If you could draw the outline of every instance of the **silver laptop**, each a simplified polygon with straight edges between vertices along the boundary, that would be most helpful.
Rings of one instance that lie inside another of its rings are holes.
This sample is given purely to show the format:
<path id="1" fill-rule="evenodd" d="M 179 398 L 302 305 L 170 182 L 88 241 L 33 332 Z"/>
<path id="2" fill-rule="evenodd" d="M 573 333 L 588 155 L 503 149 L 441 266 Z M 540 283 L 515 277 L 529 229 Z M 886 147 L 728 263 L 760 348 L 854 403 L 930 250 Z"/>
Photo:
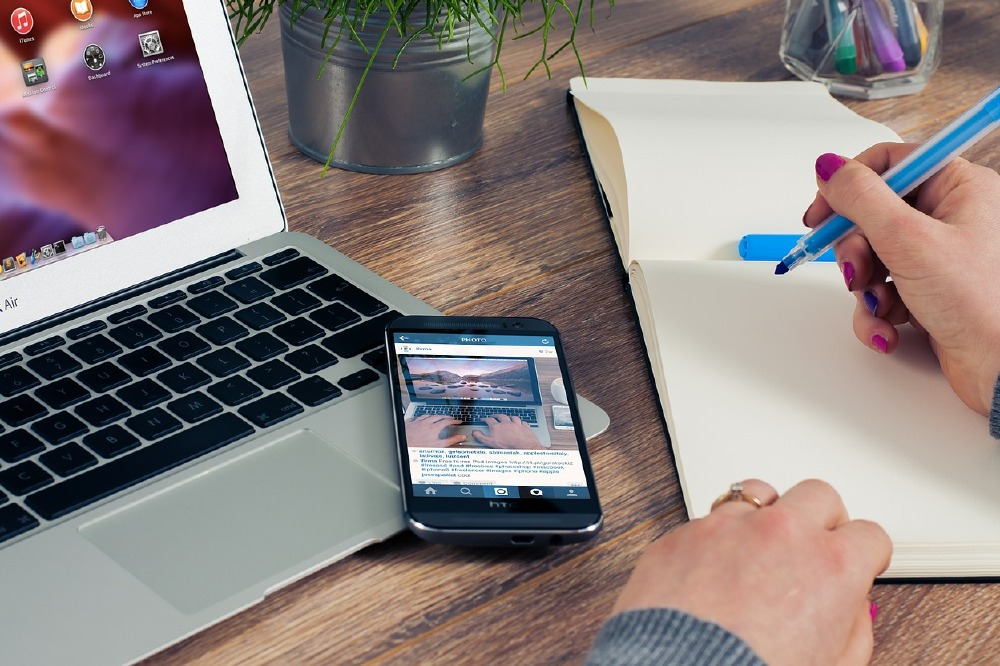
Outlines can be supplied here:
<path id="1" fill-rule="evenodd" d="M 288 232 L 222 3 L 208 0 L 2 0 L 0 35 L 0 521 L 0 664 L 119 663 L 139 659 L 263 598 L 267 592 L 402 528 L 392 428 L 379 348 L 385 323 L 399 313 L 435 311 L 315 239 Z"/>
<path id="2" fill-rule="evenodd" d="M 436 356 L 409 355 L 401 358 L 400 362 L 409 401 L 404 416 L 408 419 L 430 414 L 450 416 L 460 422 L 442 432 L 442 437 L 465 433 L 468 445 L 475 446 L 480 443 L 475 433 L 478 431 L 488 436 L 490 418 L 501 415 L 518 418 L 529 425 L 542 447 L 551 447 L 551 441 L 546 423 L 537 374 L 533 358 Z"/>

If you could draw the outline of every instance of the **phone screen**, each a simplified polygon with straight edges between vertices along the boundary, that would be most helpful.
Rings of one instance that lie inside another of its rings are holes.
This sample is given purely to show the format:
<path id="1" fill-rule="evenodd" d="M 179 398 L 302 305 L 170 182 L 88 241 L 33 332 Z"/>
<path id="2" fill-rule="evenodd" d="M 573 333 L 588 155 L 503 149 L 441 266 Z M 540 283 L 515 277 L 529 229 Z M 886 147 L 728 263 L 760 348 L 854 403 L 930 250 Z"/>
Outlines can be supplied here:
<path id="1" fill-rule="evenodd" d="M 568 529 L 585 524 L 599 509 L 576 407 L 569 385 L 557 332 L 550 328 L 496 331 L 489 329 L 444 330 L 392 324 L 388 336 L 401 447 L 401 469 L 411 509 L 423 514 L 422 520 L 432 523 L 444 513 L 497 515 L 496 526 L 518 522 L 560 528 L 560 520 L 538 522 L 537 514 L 589 514 L 587 519 L 562 521 Z M 460 517 L 444 522 L 462 528 Z M 536 514 L 536 520 L 522 520 L 526 514 Z"/>

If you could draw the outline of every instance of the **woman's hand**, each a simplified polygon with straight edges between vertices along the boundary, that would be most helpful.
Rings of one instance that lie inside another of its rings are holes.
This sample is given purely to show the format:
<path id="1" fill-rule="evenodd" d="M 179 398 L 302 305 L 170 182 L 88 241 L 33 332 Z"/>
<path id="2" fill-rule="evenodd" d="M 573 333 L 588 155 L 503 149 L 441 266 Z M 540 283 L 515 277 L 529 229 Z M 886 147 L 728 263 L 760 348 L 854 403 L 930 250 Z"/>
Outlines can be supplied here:
<path id="1" fill-rule="evenodd" d="M 835 246 L 836 257 L 847 285 L 858 299 L 853 322 L 856 335 L 864 344 L 881 353 L 892 353 L 898 344 L 898 326 L 908 323 L 926 334 L 947 379 L 962 401 L 975 411 L 988 415 L 1000 367 L 1000 174 L 958 157 L 904 200 L 891 191 L 879 175 L 917 146 L 902 144 L 878 144 L 863 152 L 854 160 L 827 153 L 816 160 L 818 195 L 802 219 L 807 226 L 816 226 L 834 210 L 856 223 L 858 229 Z"/>
<path id="2" fill-rule="evenodd" d="M 838 494 L 826 483 L 813 480 L 799 483 L 778 499 L 775 489 L 760 480 L 745 481 L 744 491 L 762 500 L 763 509 L 743 501 L 726 501 L 707 516 L 680 527 L 651 544 L 639 560 L 615 607 L 615 612 L 652 607 L 672 607 L 716 623 L 742 637 L 768 664 L 861 664 L 870 661 L 873 644 L 871 605 L 867 597 L 875 577 L 887 568 L 892 546 L 885 532 L 871 521 L 850 520 Z"/>

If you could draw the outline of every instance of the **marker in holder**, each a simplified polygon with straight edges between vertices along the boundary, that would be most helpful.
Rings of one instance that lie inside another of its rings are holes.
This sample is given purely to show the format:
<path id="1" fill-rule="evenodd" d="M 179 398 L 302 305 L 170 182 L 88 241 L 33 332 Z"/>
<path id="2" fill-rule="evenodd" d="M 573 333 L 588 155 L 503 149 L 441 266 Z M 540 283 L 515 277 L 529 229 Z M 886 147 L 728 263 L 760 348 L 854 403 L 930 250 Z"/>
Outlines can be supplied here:
<path id="1" fill-rule="evenodd" d="M 779 55 L 786 68 L 802 79 L 824 83 L 832 94 L 865 99 L 878 99 L 917 93 L 922 90 L 937 67 L 940 59 L 940 38 L 944 0 L 788 0 Z"/>

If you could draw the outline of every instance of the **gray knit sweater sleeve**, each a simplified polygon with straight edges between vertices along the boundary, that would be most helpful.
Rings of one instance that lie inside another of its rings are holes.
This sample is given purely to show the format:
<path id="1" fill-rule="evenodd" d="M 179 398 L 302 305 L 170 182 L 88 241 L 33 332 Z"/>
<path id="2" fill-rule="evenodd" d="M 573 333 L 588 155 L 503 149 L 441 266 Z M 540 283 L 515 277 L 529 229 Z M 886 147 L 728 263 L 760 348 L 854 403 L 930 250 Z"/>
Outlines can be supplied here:
<path id="1" fill-rule="evenodd" d="M 720 626 L 676 609 L 655 608 L 628 611 L 612 616 L 598 632 L 587 658 L 586 666 L 651 666 L 658 665 L 681 666 L 765 666 L 765 662 L 761 660 L 743 640 Z"/>
<path id="2" fill-rule="evenodd" d="M 1000 375 L 997 380 L 994 386 L 993 396 L 989 416 L 989 422 L 990 434 L 995 438 L 1000 439 Z"/>

